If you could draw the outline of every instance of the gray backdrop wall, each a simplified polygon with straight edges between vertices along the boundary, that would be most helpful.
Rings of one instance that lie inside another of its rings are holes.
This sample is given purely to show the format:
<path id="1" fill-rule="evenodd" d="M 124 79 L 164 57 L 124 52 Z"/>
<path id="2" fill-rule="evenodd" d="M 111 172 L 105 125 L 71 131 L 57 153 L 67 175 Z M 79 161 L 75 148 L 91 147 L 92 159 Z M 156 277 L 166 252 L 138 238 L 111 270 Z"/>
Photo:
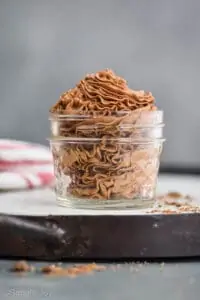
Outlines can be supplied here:
<path id="1" fill-rule="evenodd" d="M 73 86 L 85 73 L 92 72 L 108 67 L 113 69 L 128 80 L 130 87 L 149 90 L 155 95 L 159 106 L 164 109 L 166 125 L 165 135 L 168 141 L 165 145 L 165 151 L 162 159 L 164 163 L 189 166 L 200 166 L 200 100 L 199 96 L 200 68 L 200 20 L 199 16 L 200 6 L 200 0 L 100 0 L 0 0 L 0 136 L 37 142 L 46 143 L 45 139 L 49 134 L 47 117 L 49 108 L 58 98 L 60 93 Z"/>

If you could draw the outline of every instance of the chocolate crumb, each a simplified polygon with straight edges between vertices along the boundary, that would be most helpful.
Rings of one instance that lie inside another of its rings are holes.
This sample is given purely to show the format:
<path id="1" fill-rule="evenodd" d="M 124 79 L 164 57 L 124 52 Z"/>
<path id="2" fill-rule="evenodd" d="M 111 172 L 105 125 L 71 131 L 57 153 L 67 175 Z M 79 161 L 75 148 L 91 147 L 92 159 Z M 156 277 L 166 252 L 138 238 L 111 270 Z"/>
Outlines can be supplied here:
<path id="1" fill-rule="evenodd" d="M 65 276 L 74 277 L 78 275 L 84 274 L 88 274 L 93 272 L 94 271 L 101 271 L 106 269 L 105 266 L 101 265 L 101 266 L 94 263 L 90 264 L 82 265 L 76 265 L 72 267 L 67 267 L 67 268 L 59 266 L 53 265 L 44 266 L 41 270 L 41 272 L 46 274 L 51 275 Z"/>
<path id="2" fill-rule="evenodd" d="M 11 269 L 12 272 L 29 272 L 34 271 L 34 267 L 30 265 L 25 261 L 18 261 L 18 263 L 17 261 Z"/>
<path id="3" fill-rule="evenodd" d="M 155 204 L 153 208 L 149 211 L 146 213 L 172 214 L 193 213 L 200 213 L 200 205 L 196 204 L 194 198 L 188 195 L 185 196 L 178 192 L 171 192 L 169 193 L 164 195 L 158 196 Z"/>
<path id="4" fill-rule="evenodd" d="M 75 265 L 71 267 L 62 267 L 61 264 L 53 264 L 47 265 L 37 270 L 32 266 L 30 265 L 25 261 L 19 261 L 14 264 L 14 265 L 10 270 L 10 271 L 18 273 L 22 273 L 34 271 L 39 271 L 44 274 L 49 275 L 54 275 L 63 276 L 74 277 L 78 275 L 91 273 L 94 271 L 99 272 L 97 271 L 102 271 L 106 269 L 106 267 L 102 265 L 98 265 L 94 263 L 81 265 Z"/>
<path id="5" fill-rule="evenodd" d="M 181 193 L 177 192 L 173 191 L 175 192 L 168 192 L 167 196 L 173 198 L 179 198 L 183 197 Z"/>
<path id="6" fill-rule="evenodd" d="M 64 269 L 62 267 L 54 265 L 48 265 L 43 267 L 42 266 L 41 271 L 43 273 L 47 273 L 45 274 L 54 273 L 60 272 Z"/>

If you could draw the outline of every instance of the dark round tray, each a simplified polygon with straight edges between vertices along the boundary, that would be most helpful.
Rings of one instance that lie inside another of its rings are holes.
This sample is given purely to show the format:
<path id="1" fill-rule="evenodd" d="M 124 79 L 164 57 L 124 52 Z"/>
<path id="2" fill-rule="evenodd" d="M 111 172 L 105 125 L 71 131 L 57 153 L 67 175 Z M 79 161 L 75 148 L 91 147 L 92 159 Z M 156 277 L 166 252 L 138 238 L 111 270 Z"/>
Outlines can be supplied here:
<path id="1" fill-rule="evenodd" d="M 0 249 L 0 257 L 22 257 L 26 259 L 50 260 L 73 259 L 145 259 L 200 256 L 200 213 L 178 214 L 149 214 L 133 212 L 101 212 L 83 211 L 69 211 L 64 208 L 58 208 L 52 199 L 45 199 L 37 197 L 32 200 L 27 194 L 26 199 L 22 199 L 14 204 L 13 198 L 8 205 L 8 195 L 6 198 L 5 205 L 1 204 L 0 225 L 0 234 L 1 238 Z M 20 205 L 26 201 L 26 208 L 21 211 Z M 34 200 L 34 209 L 30 207 Z M 44 214 L 45 206 L 47 212 Z M 25 197 L 22 193 L 21 198 Z"/>

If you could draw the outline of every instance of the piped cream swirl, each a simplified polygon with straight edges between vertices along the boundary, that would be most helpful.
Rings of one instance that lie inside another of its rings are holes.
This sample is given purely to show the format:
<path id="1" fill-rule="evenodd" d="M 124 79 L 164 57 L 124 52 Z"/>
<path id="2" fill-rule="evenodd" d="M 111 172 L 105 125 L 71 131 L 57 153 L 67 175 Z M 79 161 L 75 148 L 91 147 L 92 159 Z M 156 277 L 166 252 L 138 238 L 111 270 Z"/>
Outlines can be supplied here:
<path id="1" fill-rule="evenodd" d="M 152 110 L 156 109 L 155 104 L 155 100 L 153 96 L 150 92 L 140 91 L 136 91 L 129 88 L 126 81 L 120 77 L 115 74 L 112 70 L 106 69 L 106 70 L 98 72 L 94 74 L 90 74 L 88 75 L 76 85 L 76 87 L 66 92 L 61 96 L 59 100 L 51 109 L 51 113 L 68 114 L 78 114 L 99 112 L 105 115 L 109 114 L 110 112 L 121 111 L 132 111 L 138 109 Z"/>

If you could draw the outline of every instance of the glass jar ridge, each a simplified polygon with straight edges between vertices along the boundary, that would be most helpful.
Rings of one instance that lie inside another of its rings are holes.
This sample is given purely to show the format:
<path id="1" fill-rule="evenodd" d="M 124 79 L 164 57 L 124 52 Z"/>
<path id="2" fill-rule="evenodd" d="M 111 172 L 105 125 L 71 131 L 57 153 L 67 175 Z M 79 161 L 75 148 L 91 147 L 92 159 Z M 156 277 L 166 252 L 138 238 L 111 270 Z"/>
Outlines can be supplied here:
<path id="1" fill-rule="evenodd" d="M 99 113 L 88 115 L 50 115 L 51 129 L 51 134 L 50 143 L 53 156 L 55 176 L 56 180 L 56 193 L 58 204 L 78 208 L 97 208 L 102 209 L 117 208 L 121 209 L 134 208 L 145 208 L 151 206 L 155 200 L 155 192 L 160 159 L 164 140 L 163 137 L 163 111 L 153 111 L 143 112 L 139 112 L 116 112 L 105 116 Z"/>

